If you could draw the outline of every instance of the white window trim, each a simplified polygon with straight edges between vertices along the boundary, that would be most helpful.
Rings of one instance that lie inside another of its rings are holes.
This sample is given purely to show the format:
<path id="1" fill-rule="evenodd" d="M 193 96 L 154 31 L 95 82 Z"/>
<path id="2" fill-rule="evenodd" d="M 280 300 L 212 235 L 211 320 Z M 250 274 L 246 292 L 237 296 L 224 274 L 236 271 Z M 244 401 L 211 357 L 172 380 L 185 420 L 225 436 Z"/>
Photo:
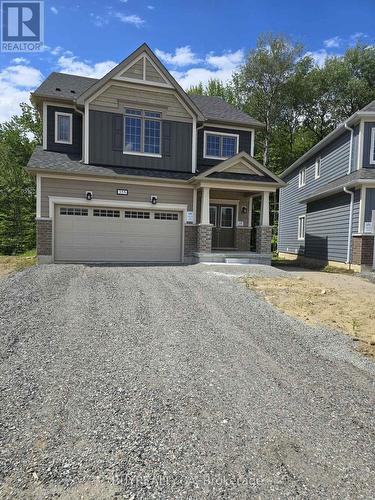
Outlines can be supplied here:
<path id="1" fill-rule="evenodd" d="M 375 162 L 374 148 L 375 146 L 375 128 L 374 126 L 371 130 L 371 135 L 370 152 L 370 156 L 369 163 L 374 166 Z"/>
<path id="2" fill-rule="evenodd" d="M 233 206 L 223 205 L 221 205 L 220 208 L 220 228 L 229 229 L 233 229 L 234 227 L 234 211 Z M 231 226 L 223 226 L 222 224 L 223 214 L 222 210 L 223 208 L 232 210 L 231 211 L 231 218 L 232 222 Z"/>
<path id="3" fill-rule="evenodd" d="M 124 109 L 123 140 L 123 147 L 125 147 L 125 136 L 126 118 L 128 117 L 141 118 L 141 148 L 144 149 L 144 138 L 145 124 L 145 120 L 152 120 L 160 122 L 160 141 L 159 145 L 160 147 L 160 151 L 162 151 L 162 126 L 163 116 L 161 111 L 150 109 L 136 107 L 126 106 Z M 123 150 L 123 154 L 129 155 L 149 157 L 162 158 L 162 153 L 149 153 L 141 151 L 127 151 Z M 141 111 L 143 115 L 132 115 L 126 113 L 126 109 L 135 109 Z M 160 113 L 160 117 L 146 117 L 144 112 L 151 112 Z"/>
<path id="4" fill-rule="evenodd" d="M 300 168 L 298 175 L 298 187 L 300 188 L 306 185 L 306 167 L 301 169 Z M 302 172 L 304 172 L 304 182 L 302 182 Z"/>
<path id="5" fill-rule="evenodd" d="M 321 175 L 321 158 L 320 156 L 315 159 L 315 179 L 319 179 Z M 318 164 L 319 166 L 319 173 L 318 170 Z"/>
<path id="6" fill-rule="evenodd" d="M 306 224 L 306 215 L 303 215 L 298 217 L 298 241 L 303 241 L 305 240 Z M 301 222 L 302 218 L 304 220 L 303 229 L 304 229 L 303 233 L 303 237 L 301 237 L 300 232 L 301 234 L 300 228 L 301 230 Z"/>
<path id="7" fill-rule="evenodd" d="M 71 113 L 62 112 L 56 111 L 55 114 L 55 143 L 66 144 L 72 144 L 73 126 L 73 114 Z M 58 117 L 61 116 L 65 116 L 69 117 L 69 129 L 70 139 L 69 141 L 59 140 L 57 135 L 58 131 L 58 126 L 57 128 L 58 121 Z"/>
<path id="8" fill-rule="evenodd" d="M 214 135 L 230 137 L 235 137 L 236 139 L 236 150 L 235 155 L 238 154 L 239 150 L 239 134 L 235 134 L 220 132 L 213 131 L 209 130 L 205 130 L 204 133 L 204 152 L 203 157 L 206 159 L 214 159 L 223 160 L 229 158 L 225 156 L 215 156 L 207 155 L 206 150 L 207 152 L 207 135 Z"/>

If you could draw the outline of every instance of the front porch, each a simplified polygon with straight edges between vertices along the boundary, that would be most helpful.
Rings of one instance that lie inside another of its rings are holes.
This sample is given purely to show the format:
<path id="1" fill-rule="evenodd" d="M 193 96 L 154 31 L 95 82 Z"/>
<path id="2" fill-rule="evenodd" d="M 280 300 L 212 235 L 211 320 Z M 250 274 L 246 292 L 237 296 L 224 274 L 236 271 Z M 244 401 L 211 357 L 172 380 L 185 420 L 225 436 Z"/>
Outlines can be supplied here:
<path id="1" fill-rule="evenodd" d="M 272 229 L 270 222 L 270 194 L 275 192 L 284 182 L 246 153 L 242 152 L 235 156 L 202 172 L 193 179 L 194 188 L 193 207 L 193 226 L 185 225 L 185 241 L 187 245 L 185 249 L 185 255 L 189 252 L 192 262 L 233 262 L 237 260 L 243 263 L 271 264 L 271 251 Z M 255 198 L 260 198 L 260 216 L 255 219 L 253 208 Z"/>

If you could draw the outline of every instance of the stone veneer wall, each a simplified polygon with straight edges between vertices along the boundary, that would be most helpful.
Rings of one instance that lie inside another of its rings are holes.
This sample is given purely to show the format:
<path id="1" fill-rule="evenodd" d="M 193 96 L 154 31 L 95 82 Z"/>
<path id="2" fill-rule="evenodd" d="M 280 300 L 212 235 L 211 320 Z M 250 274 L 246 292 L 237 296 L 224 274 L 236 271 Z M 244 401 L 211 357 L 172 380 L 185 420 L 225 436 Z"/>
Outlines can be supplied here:
<path id="1" fill-rule="evenodd" d="M 41 256 L 52 256 L 52 220 L 46 219 L 40 219 L 36 221 L 37 250 L 37 254 Z"/>
<path id="2" fill-rule="evenodd" d="M 271 253 L 272 233 L 272 226 L 256 226 L 256 253 L 264 253 L 268 254 Z"/>
<path id="3" fill-rule="evenodd" d="M 251 228 L 247 227 L 237 227 L 235 231 L 235 246 L 236 250 L 243 251 L 250 251 L 251 239 Z"/>
<path id="4" fill-rule="evenodd" d="M 184 256 L 186 257 L 190 257 L 194 254 L 193 253 L 197 251 L 197 226 L 195 225 L 185 225 L 184 228 Z"/>
<path id="5" fill-rule="evenodd" d="M 212 225 L 198 225 L 197 228 L 197 251 L 200 252 L 211 252 L 212 244 Z"/>
<path id="6" fill-rule="evenodd" d="M 373 262 L 374 242 L 374 235 L 354 235 L 352 239 L 352 260 L 353 264 L 361 265 L 372 266 Z"/>

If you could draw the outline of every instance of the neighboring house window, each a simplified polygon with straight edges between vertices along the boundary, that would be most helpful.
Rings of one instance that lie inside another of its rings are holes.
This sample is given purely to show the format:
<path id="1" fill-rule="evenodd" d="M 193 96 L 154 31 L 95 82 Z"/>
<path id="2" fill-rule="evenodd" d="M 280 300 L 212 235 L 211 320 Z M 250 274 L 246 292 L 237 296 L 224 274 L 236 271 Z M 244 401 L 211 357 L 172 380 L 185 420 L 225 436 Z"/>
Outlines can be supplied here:
<path id="1" fill-rule="evenodd" d="M 299 187 L 305 186 L 306 182 L 306 168 L 304 168 L 299 171 Z"/>
<path id="2" fill-rule="evenodd" d="M 371 137 L 370 154 L 370 164 L 375 164 L 375 128 L 372 128 L 371 131 Z"/>
<path id="3" fill-rule="evenodd" d="M 58 143 L 68 144 L 72 144 L 72 122 L 73 116 L 71 113 L 57 112 L 55 114 L 55 142 Z"/>
<path id="4" fill-rule="evenodd" d="M 125 111 L 125 140 L 124 153 L 151 155 L 161 155 L 161 113 L 143 110 L 126 108 Z"/>
<path id="5" fill-rule="evenodd" d="M 235 134 L 226 134 L 222 133 L 210 132 L 205 131 L 204 136 L 204 157 L 214 159 L 225 159 L 233 156 L 238 154 L 238 150 L 239 136 Z"/>
<path id="6" fill-rule="evenodd" d="M 320 178 L 321 170 L 321 159 L 319 156 L 315 161 L 315 179 L 316 179 Z"/>
<path id="7" fill-rule="evenodd" d="M 300 216 L 298 220 L 298 240 L 304 240 L 305 238 L 305 216 Z"/>

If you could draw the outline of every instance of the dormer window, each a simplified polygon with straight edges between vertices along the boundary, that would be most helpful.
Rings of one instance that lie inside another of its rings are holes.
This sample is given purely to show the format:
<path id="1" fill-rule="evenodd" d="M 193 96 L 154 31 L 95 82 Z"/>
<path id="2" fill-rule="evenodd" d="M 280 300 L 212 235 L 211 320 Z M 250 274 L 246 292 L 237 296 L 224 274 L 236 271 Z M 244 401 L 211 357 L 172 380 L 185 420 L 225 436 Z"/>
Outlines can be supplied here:
<path id="1" fill-rule="evenodd" d="M 71 113 L 57 112 L 55 114 L 55 142 L 63 144 L 72 144 L 72 122 L 73 116 Z"/>
<path id="2" fill-rule="evenodd" d="M 125 132 L 124 145 L 124 154 L 136 154 L 148 156 L 161 156 L 161 120 L 162 116 L 160 112 L 151 111 L 129 108 L 125 108 L 125 124 L 124 128 Z"/>
<path id="3" fill-rule="evenodd" d="M 204 158 L 211 159 L 226 159 L 235 155 L 238 154 L 238 150 L 239 136 L 236 134 L 229 134 L 216 132 L 206 131 L 204 133 Z"/>

